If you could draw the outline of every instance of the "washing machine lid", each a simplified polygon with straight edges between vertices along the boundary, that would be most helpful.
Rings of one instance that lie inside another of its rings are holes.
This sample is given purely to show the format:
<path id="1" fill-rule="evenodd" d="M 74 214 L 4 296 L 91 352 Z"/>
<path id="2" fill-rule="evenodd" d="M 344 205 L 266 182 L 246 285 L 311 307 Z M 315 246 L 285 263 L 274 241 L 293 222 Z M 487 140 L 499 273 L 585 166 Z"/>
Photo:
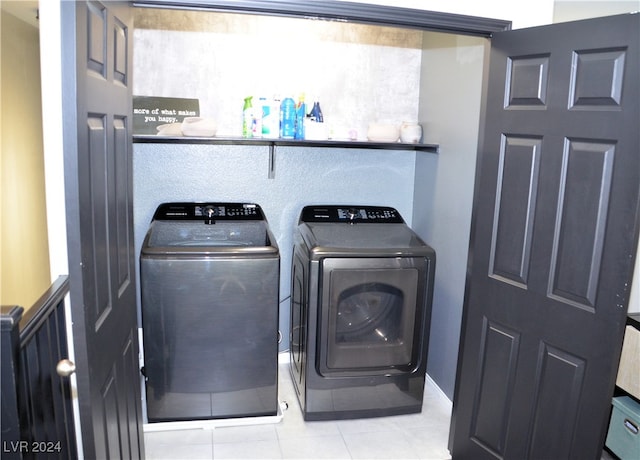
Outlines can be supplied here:
<path id="1" fill-rule="evenodd" d="M 235 256 L 278 253 L 278 247 L 259 206 L 251 204 L 223 203 L 165 203 L 157 209 L 146 236 L 141 251 L 143 256 L 210 255 Z"/>
<path id="2" fill-rule="evenodd" d="M 143 244 L 142 255 L 193 255 L 197 254 L 216 255 L 278 254 L 278 247 L 265 221 L 249 222 L 219 222 L 213 225 L 206 225 L 200 222 L 186 221 L 153 221 Z"/>

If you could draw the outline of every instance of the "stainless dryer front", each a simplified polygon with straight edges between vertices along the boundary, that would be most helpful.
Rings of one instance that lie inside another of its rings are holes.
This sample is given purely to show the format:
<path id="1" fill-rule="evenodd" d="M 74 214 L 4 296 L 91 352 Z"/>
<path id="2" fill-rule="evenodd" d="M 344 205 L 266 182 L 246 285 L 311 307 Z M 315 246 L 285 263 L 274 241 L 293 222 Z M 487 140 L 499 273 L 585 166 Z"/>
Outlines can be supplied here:
<path id="1" fill-rule="evenodd" d="M 305 420 L 327 420 L 402 414 L 420 412 L 422 408 L 436 253 L 407 226 L 397 210 L 387 207 L 361 206 L 309 206 L 302 210 L 295 236 L 293 253 L 290 340 L 291 373 Z"/>

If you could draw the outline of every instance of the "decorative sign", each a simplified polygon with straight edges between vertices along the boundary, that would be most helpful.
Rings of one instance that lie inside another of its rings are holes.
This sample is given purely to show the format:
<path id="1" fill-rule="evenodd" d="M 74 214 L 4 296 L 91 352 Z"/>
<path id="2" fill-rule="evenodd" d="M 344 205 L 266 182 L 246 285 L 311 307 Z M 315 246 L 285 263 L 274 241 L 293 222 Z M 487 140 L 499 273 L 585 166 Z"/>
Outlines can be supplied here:
<path id="1" fill-rule="evenodd" d="M 166 124 L 177 123 L 181 123 L 185 117 L 199 117 L 199 99 L 194 99 L 163 97 L 133 96 L 133 134 L 158 134 L 157 127 Z"/>

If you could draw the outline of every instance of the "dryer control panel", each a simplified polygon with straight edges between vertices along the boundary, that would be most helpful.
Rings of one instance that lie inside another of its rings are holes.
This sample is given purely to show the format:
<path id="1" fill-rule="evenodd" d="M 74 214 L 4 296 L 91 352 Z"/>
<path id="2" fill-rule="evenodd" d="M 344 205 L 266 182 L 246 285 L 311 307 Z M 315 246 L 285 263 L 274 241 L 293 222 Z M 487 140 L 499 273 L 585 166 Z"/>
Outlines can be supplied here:
<path id="1" fill-rule="evenodd" d="M 153 218 L 155 220 L 193 220 L 198 221 L 227 220 L 265 220 L 264 215 L 259 205 L 251 203 L 164 203 L 159 206 L 156 211 Z"/>
<path id="2" fill-rule="evenodd" d="M 338 223 L 342 222 L 347 223 L 405 223 L 397 210 L 391 207 L 369 206 L 335 206 L 308 206 L 303 208 L 299 222 L 323 222 Z"/>

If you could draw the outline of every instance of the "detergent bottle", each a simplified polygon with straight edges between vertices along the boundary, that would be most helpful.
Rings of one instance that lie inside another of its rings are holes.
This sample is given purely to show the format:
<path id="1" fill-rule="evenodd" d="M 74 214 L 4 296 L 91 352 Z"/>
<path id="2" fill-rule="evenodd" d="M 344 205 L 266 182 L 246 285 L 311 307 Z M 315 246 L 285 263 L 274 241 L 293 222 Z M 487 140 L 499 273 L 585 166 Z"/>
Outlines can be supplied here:
<path id="1" fill-rule="evenodd" d="M 282 102 L 280 108 L 280 137 L 286 139 L 294 139 L 295 135 L 295 128 L 296 116 L 295 103 L 292 97 L 285 97 Z"/>
<path id="2" fill-rule="evenodd" d="M 252 96 L 249 96 L 244 99 L 243 113 L 242 128 L 242 138 L 251 138 L 253 135 L 253 127 L 254 121 L 252 101 Z"/>
<path id="3" fill-rule="evenodd" d="M 305 132 L 304 121 L 306 116 L 306 112 L 305 95 L 301 94 L 299 98 L 298 102 L 296 106 L 296 113 L 295 132 L 294 139 L 305 139 Z"/>

